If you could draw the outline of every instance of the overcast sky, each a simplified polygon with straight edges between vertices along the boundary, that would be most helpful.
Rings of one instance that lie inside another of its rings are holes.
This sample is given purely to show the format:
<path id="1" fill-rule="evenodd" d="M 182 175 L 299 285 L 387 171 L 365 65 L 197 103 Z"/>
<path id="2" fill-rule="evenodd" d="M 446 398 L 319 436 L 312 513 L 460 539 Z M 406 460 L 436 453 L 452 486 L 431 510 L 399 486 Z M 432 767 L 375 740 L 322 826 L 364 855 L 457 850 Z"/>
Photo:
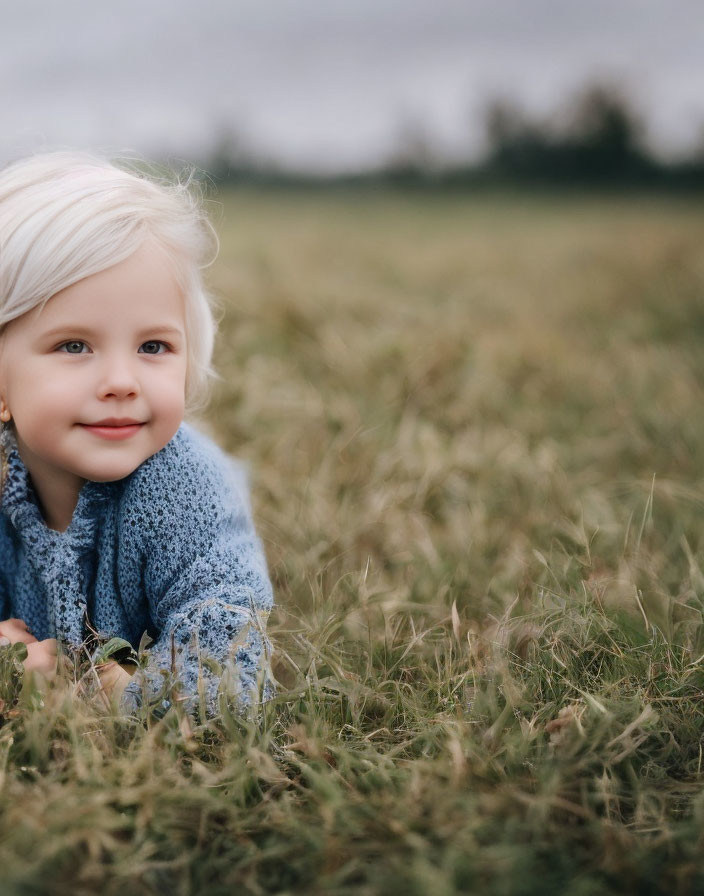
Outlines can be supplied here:
<path id="1" fill-rule="evenodd" d="M 678 153 L 704 141 L 704 5 L 701 0 L 427 0 L 53 0 L 0 0 L 0 158 L 6 159 L 42 147 L 66 146 L 136 152 L 149 157 L 169 155 L 194 161 L 202 159 L 223 131 L 239 132 L 258 153 L 297 167 L 352 168 L 379 161 L 392 151 L 401 129 L 422 121 L 448 154 L 479 153 L 482 146 L 481 112 L 489 96 L 511 95 L 534 113 L 545 114 L 567 100 L 586 80 L 607 79 L 623 84 L 649 122 L 651 143 L 662 153 Z"/>

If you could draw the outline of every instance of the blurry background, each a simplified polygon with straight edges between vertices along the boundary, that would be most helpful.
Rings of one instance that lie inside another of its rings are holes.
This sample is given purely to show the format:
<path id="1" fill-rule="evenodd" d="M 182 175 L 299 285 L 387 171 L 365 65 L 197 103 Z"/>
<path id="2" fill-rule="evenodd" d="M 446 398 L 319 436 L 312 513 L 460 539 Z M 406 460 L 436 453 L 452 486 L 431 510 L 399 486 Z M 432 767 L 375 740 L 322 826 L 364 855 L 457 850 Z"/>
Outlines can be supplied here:
<path id="1" fill-rule="evenodd" d="M 493 176 L 570 179 L 575 176 L 663 180 L 662 163 L 688 163 L 700 173 L 704 144 L 704 61 L 700 4 L 695 0 L 595 0 L 589 4 L 548 0 L 391 0 L 325 4 L 315 0 L 278 0 L 262 4 L 247 0 L 126 0 L 118 4 L 1 0 L 0 45 L 0 161 L 46 146 L 76 146 L 199 162 L 216 174 L 242 177 L 250 170 L 338 174 L 392 169 L 395 174 L 463 169 L 490 161 Z"/>

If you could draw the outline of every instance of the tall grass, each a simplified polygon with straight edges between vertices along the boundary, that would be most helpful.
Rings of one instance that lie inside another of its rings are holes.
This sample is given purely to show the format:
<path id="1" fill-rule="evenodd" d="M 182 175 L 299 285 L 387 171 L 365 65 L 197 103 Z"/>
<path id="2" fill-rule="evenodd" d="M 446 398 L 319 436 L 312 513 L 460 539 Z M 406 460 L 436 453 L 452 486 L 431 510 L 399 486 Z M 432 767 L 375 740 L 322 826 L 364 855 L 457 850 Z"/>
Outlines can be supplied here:
<path id="1" fill-rule="evenodd" d="M 279 693 L 255 719 L 228 712 L 204 725 L 189 724 L 175 710 L 160 721 L 103 714 L 75 694 L 68 675 L 44 693 L 24 687 L 11 651 L 2 653 L 0 870 L 3 893 L 403 893 L 569 894 L 704 892 L 702 765 L 704 662 L 702 509 L 704 505 L 704 355 L 704 217 L 695 205 L 654 200 L 410 198 L 375 195 L 298 196 L 239 192 L 216 205 L 223 250 L 211 280 L 226 302 L 217 357 L 223 379 L 207 418 L 220 443 L 251 463 L 256 521 L 267 550 L 279 606 L 272 623 Z"/>

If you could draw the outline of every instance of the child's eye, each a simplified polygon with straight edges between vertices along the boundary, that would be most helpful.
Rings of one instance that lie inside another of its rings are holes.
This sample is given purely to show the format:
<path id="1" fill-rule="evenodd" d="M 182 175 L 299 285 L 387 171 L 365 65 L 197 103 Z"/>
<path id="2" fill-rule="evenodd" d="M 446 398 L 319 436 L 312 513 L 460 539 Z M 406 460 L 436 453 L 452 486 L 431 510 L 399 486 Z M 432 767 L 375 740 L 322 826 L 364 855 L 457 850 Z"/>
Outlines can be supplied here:
<path id="1" fill-rule="evenodd" d="M 77 340 L 73 340 L 68 342 L 67 342 L 58 347 L 59 351 L 76 354 L 83 353 L 83 348 L 88 349 L 84 342 Z"/>
<path id="2" fill-rule="evenodd" d="M 158 341 L 147 341 L 140 346 L 140 351 L 147 354 L 159 354 L 168 350 L 168 346 L 164 342 Z"/>

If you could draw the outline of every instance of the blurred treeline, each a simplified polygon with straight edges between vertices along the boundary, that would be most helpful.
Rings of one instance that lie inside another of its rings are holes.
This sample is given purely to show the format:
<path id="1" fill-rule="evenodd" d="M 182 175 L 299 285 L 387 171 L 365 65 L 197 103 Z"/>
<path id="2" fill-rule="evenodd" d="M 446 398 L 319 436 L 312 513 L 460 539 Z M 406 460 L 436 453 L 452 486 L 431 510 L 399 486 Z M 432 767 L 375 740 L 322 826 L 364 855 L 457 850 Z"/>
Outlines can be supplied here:
<path id="1" fill-rule="evenodd" d="M 345 175 L 312 174 L 287 170 L 248 151 L 246 141 L 226 133 L 203 167 L 217 182 L 303 185 L 324 184 L 423 186 L 466 188 L 521 186 L 535 188 L 687 191 L 704 189 L 704 142 L 685 157 L 674 160 L 660 159 L 647 144 L 645 123 L 629 98 L 617 85 L 595 84 L 588 86 L 564 106 L 563 111 L 544 120 L 531 117 L 514 101 L 503 98 L 489 101 L 482 116 L 487 150 L 478 160 L 470 158 L 448 161 L 434 144 L 432 135 L 419 121 L 403 129 L 395 153 L 376 167 Z"/>

